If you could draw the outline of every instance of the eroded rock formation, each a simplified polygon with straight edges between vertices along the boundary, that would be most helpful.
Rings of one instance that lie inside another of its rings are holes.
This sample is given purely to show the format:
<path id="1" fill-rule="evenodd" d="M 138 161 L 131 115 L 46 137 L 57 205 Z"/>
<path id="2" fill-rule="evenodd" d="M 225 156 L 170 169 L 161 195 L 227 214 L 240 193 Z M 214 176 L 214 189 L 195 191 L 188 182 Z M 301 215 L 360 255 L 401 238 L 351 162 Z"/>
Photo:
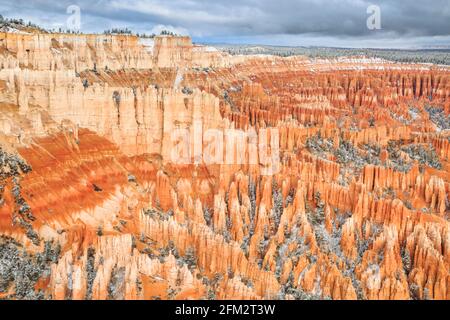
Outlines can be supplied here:
<path id="1" fill-rule="evenodd" d="M 275 299 L 450 299 L 450 132 L 450 69 L 442 66 L 402 64 L 377 59 L 343 58 L 334 60 L 308 59 L 304 57 L 232 56 L 207 47 L 193 45 L 188 37 L 159 37 L 149 40 L 131 36 L 1 33 L 0 38 L 0 236 L 0 297 L 15 299 Z"/>

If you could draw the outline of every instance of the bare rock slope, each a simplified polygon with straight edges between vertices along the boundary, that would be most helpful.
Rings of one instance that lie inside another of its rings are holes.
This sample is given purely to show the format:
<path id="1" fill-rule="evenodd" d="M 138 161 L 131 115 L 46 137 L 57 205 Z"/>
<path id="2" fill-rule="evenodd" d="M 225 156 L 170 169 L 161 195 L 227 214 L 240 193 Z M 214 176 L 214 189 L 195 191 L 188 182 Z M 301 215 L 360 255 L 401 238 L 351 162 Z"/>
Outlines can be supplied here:
<path id="1" fill-rule="evenodd" d="M 159 36 L 145 41 L 134 36 L 25 33 L 0 33 L 0 299 L 450 299 L 450 68 L 432 65 L 395 63 L 379 59 L 339 58 L 332 60 L 310 59 L 300 56 L 285 58 L 264 55 L 232 56 L 211 48 L 194 45 L 188 37 Z M 174 133 L 185 132 L 188 138 L 185 160 L 174 159 Z M 217 162 L 205 158 L 203 152 L 211 149 L 211 137 L 222 137 Z"/>

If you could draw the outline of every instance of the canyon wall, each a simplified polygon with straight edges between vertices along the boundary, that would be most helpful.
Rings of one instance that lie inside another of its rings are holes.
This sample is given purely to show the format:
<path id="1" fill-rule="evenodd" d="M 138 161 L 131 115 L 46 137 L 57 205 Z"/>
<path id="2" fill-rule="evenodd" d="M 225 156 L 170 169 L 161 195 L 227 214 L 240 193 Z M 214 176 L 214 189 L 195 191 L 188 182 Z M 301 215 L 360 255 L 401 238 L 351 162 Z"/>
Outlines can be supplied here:
<path id="1" fill-rule="evenodd" d="M 21 34 L 1 33 L 0 38 L 0 259 L 1 269 L 0 298 L 25 299 L 450 299 L 450 159 L 450 68 L 419 64 L 403 64 L 367 58 L 311 59 L 304 57 L 232 56 L 204 46 L 193 45 L 190 37 L 156 37 L 152 39 L 113 35 Z M 179 150 L 183 138 L 187 136 L 187 157 L 180 162 Z M 207 162 L 206 150 L 224 157 Z M 212 144 L 214 136 L 221 144 Z M 19 268 L 26 262 L 30 268 Z"/>

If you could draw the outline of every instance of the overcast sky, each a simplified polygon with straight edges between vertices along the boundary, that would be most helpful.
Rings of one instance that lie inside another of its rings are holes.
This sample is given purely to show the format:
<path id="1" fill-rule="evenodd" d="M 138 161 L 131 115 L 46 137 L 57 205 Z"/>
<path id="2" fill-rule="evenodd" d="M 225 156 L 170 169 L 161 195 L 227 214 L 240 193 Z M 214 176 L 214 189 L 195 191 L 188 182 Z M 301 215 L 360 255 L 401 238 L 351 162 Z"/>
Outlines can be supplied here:
<path id="1" fill-rule="evenodd" d="M 81 32 L 101 32 L 106 29 L 127 27 L 137 32 L 157 33 L 162 29 L 169 29 L 179 33 L 191 35 L 196 42 L 216 42 L 284 45 L 301 46 L 305 45 L 353 47 L 410 47 L 450 45 L 450 0 L 289 0 L 98 0 L 61 0 L 57 1 L 43 0 L 0 0 L 0 13 L 5 17 L 22 18 L 49 28 L 65 28 L 68 16 L 67 9 L 71 4 L 79 6 L 81 13 Z M 370 30 L 367 26 L 367 20 L 374 12 L 366 13 L 370 5 L 377 5 L 380 9 L 380 17 L 381 29 Z"/>

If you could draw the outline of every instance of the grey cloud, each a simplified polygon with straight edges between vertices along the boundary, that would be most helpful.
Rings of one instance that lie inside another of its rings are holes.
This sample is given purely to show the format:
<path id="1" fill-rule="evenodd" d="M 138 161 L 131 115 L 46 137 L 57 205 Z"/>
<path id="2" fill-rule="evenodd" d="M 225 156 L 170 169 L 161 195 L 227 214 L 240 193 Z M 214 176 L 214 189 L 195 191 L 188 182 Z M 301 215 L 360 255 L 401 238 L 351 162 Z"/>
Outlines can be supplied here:
<path id="1" fill-rule="evenodd" d="M 78 4 L 82 11 L 82 31 L 100 31 L 112 27 L 129 27 L 140 32 L 149 30 L 156 25 L 168 25 L 189 30 L 191 35 L 201 38 L 210 39 L 228 37 L 274 37 L 278 35 L 298 36 L 315 35 L 320 37 L 377 39 L 403 37 L 430 37 L 450 35 L 450 0 L 398 0 L 394 1 L 380 0 L 235 0 L 113 0 L 46 1 L 42 0 L 28 1 L 24 0 L 0 0 L 0 12 L 5 16 L 22 17 L 47 26 L 64 24 L 66 17 L 66 7 L 72 4 Z M 380 6 L 382 30 L 371 31 L 366 27 L 367 7 L 372 4 Z"/>

